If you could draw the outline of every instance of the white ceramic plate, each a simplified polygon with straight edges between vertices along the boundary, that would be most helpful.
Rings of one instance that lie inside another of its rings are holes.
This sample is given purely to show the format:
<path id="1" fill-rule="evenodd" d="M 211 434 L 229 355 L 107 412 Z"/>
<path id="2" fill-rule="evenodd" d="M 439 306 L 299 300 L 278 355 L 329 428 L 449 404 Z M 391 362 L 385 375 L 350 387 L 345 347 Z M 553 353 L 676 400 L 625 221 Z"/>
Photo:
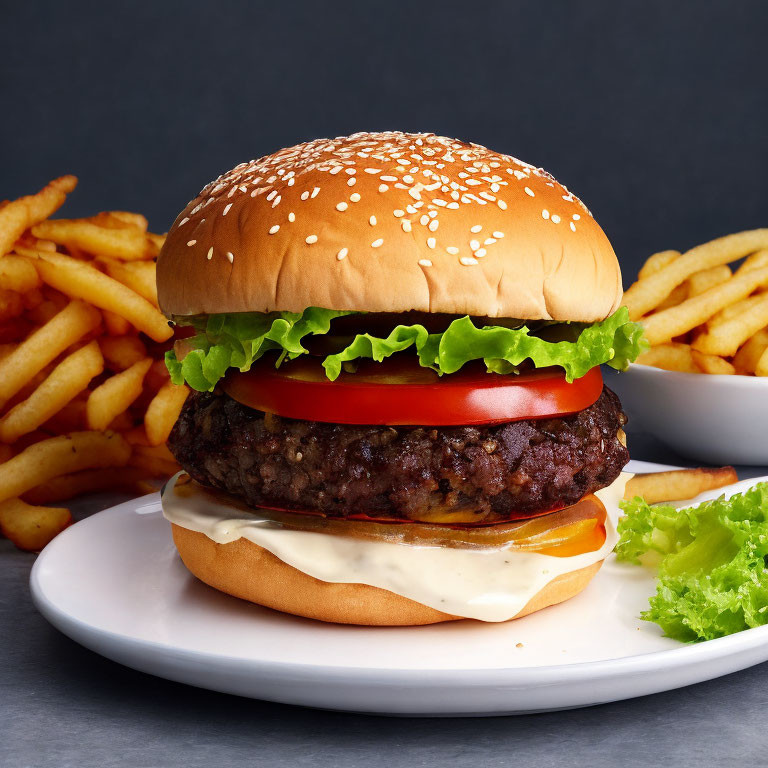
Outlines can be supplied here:
<path id="1" fill-rule="evenodd" d="M 657 626 L 637 619 L 654 587 L 654 579 L 640 567 L 617 564 L 611 557 L 586 591 L 568 602 L 511 623 L 493 625 L 467 621 L 418 628 L 368 628 L 331 625 L 280 614 L 216 592 L 190 576 L 175 553 L 168 525 L 159 512 L 159 496 L 154 494 L 96 514 L 63 532 L 38 557 L 30 579 L 35 605 L 52 624 L 79 643 L 107 657 L 144 672 L 214 690 L 279 702 L 360 712 L 406 715 L 492 715 L 580 707 L 663 691 L 723 675 L 768 659 L 768 626 L 697 645 L 683 645 L 662 636 Z M 634 462 L 631 471 L 650 471 L 657 466 Z"/>
<path id="2" fill-rule="evenodd" d="M 644 365 L 632 364 L 627 372 L 619 373 L 608 371 L 605 382 L 617 393 L 630 420 L 630 427 L 637 427 L 652 434 L 682 455 L 696 460 L 719 464 L 768 465 L 768 377 L 698 374 L 668 371 Z"/>

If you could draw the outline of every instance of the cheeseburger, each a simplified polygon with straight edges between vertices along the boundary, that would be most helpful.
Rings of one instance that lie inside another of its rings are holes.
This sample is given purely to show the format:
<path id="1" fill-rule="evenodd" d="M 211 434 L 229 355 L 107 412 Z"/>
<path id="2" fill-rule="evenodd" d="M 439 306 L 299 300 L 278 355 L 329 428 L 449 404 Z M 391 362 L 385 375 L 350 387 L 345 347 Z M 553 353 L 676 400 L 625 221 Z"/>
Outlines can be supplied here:
<path id="1" fill-rule="evenodd" d="M 157 262 L 158 300 L 180 337 L 166 359 L 173 381 L 192 390 L 168 441 L 184 471 L 167 485 L 162 500 L 180 556 L 191 573 L 216 589 L 273 609 L 325 621 L 369 625 L 416 625 L 466 618 L 497 622 L 516 618 L 572 597 L 586 586 L 612 548 L 628 453 L 623 438 L 624 415 L 616 395 L 603 385 L 600 364 L 622 369 L 641 351 L 641 331 L 623 308 L 620 268 L 609 241 L 582 202 L 543 170 L 478 145 L 430 134 L 387 132 L 311 141 L 238 166 L 204 188 L 176 219 Z"/>

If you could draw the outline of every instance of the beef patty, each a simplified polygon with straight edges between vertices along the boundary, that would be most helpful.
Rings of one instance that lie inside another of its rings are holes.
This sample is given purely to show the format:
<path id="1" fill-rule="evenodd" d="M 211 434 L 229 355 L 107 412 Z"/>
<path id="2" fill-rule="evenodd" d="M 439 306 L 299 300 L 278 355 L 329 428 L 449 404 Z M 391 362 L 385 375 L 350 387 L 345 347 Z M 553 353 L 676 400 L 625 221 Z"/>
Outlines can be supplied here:
<path id="1" fill-rule="evenodd" d="M 334 517 L 363 516 L 417 520 L 492 523 L 520 516 L 529 516 L 578 502 L 582 496 L 610 485 L 630 458 L 617 433 L 626 421 L 616 394 L 605 387 L 596 403 L 572 416 L 513 422 L 489 426 L 441 427 L 402 427 L 343 425 L 283 418 L 246 407 L 223 393 L 191 393 L 170 436 L 169 447 L 183 468 L 199 483 L 226 491 L 253 507 L 266 506 L 317 512 Z"/>

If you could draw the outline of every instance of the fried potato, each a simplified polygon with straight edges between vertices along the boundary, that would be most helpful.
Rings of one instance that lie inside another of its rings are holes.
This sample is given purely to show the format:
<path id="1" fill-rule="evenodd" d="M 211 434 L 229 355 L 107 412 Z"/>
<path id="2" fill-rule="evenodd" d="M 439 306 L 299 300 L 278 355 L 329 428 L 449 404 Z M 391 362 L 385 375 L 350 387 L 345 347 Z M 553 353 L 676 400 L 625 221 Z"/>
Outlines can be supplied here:
<path id="1" fill-rule="evenodd" d="M 759 286 L 768 284 L 768 267 L 761 267 L 733 276 L 728 281 L 710 288 L 703 293 L 687 300 L 679 305 L 648 316 L 642 319 L 645 335 L 651 345 L 664 343 L 689 331 L 705 322 L 726 306 L 747 297 Z M 655 279 L 654 274 L 649 280 Z"/>
<path id="2" fill-rule="evenodd" d="M 67 196 L 77 186 L 77 178 L 73 176 L 63 176 L 52 181 L 36 194 L 20 198 L 7 204 L 0 209 L 0 257 L 12 250 L 14 244 L 30 226 L 36 225 L 46 219 L 62 206 Z"/>
<path id="3" fill-rule="evenodd" d="M 687 283 L 683 283 L 675 288 L 667 298 L 663 300 L 657 309 L 659 310 L 667 309 L 678 305 L 689 298 L 689 287 Z"/>
<path id="4" fill-rule="evenodd" d="M 688 288 L 688 298 L 700 295 L 711 288 L 725 282 L 733 275 L 728 265 L 723 264 L 712 268 L 695 273 L 687 280 L 685 284 Z"/>
<path id="5" fill-rule="evenodd" d="M 768 266 L 768 250 L 761 250 L 746 258 L 739 268 L 738 272 L 744 272 L 749 270 Z"/>
<path id="6" fill-rule="evenodd" d="M 112 260 L 104 260 L 104 264 L 108 275 L 133 290 L 155 306 L 159 308 L 157 293 L 154 262 L 131 262 L 125 263 Z"/>
<path id="7" fill-rule="evenodd" d="M 147 232 L 148 226 L 148 222 L 145 216 L 137 213 L 124 211 L 111 211 L 106 213 L 106 215 L 123 223 L 128 224 L 138 229 L 143 232 Z"/>
<path id="8" fill-rule="evenodd" d="M 688 344 L 672 342 L 652 347 L 637 358 L 636 363 L 652 366 L 666 370 L 690 373 L 702 373 L 694 361 L 691 348 Z"/>
<path id="9" fill-rule="evenodd" d="M 706 354 L 692 348 L 692 357 L 695 364 L 700 370 L 703 373 L 723 375 L 734 375 L 736 372 L 735 368 L 731 363 L 716 355 Z"/>
<path id="10" fill-rule="evenodd" d="M 137 399 L 142 391 L 142 383 L 146 373 L 153 362 L 151 358 L 146 358 L 137 362 L 127 369 L 109 378 L 102 384 L 92 391 L 88 398 L 86 406 L 86 417 L 88 428 L 96 430 L 104 430 Z"/>
<path id="11" fill-rule="evenodd" d="M 722 319 L 709 325 L 707 332 L 699 336 L 693 343 L 694 349 L 709 354 L 728 356 L 733 356 L 744 343 L 756 333 L 768 325 L 768 292 L 755 298 L 746 311 Z"/>
<path id="12" fill-rule="evenodd" d="M 763 377 L 768 376 L 768 349 L 764 350 L 757 363 L 755 367 L 755 375 Z"/>
<path id="13" fill-rule="evenodd" d="M 162 460 L 134 451 L 129 460 L 129 466 L 139 469 L 156 478 L 170 478 L 180 470 L 180 466 L 174 462 Z"/>
<path id="14" fill-rule="evenodd" d="M 131 447 L 119 434 L 108 432 L 84 431 L 48 438 L 29 446 L 6 462 L 0 465 L 0 501 L 19 496 L 57 476 L 83 470 L 126 465 L 130 457 Z"/>
<path id="15" fill-rule="evenodd" d="M 39 506 L 33 506 L 17 498 L 0 502 L 0 532 L 14 543 L 18 548 L 29 551 L 38 551 L 44 548 L 52 539 L 73 522 L 69 509 L 63 508 L 55 508 Z"/>
<path id="16" fill-rule="evenodd" d="M 44 325 L 19 344 L 0 366 L 0 407 L 24 387 L 27 382 L 66 349 L 96 327 L 101 319 L 100 312 L 82 301 L 73 301 Z"/>
<path id="17" fill-rule="evenodd" d="M 143 482 L 152 474 L 138 468 L 123 466 L 123 467 L 86 470 L 53 478 L 31 489 L 23 495 L 23 499 L 30 504 L 45 504 L 69 500 L 83 494 L 111 490 L 142 494 L 146 492 Z"/>
<path id="18" fill-rule="evenodd" d="M 730 263 L 762 249 L 768 249 L 768 229 L 758 229 L 726 236 L 693 248 L 672 261 L 667 265 L 653 274 L 639 280 L 624 293 L 624 303 L 628 308 L 631 319 L 636 320 L 647 314 L 656 307 L 678 286 L 697 272 L 723 264 Z"/>
<path id="19" fill-rule="evenodd" d="M 88 264 L 60 254 L 46 254 L 40 253 L 35 265 L 44 282 L 72 298 L 83 299 L 102 309 L 110 311 L 120 316 L 154 340 L 159 342 L 169 339 L 173 333 L 166 319 L 157 308 L 134 291 Z"/>
<path id="20" fill-rule="evenodd" d="M 103 371 L 104 363 L 97 341 L 93 341 L 71 354 L 55 367 L 49 375 L 27 399 L 17 404 L 0 418 L 0 440 L 6 443 L 12 443 L 23 435 L 36 429 L 50 419 L 88 385 L 91 379 Z"/>
<path id="21" fill-rule="evenodd" d="M 7 255 L 0 258 L 0 289 L 25 293 L 38 287 L 41 283 L 39 276 L 33 265 L 28 260 L 18 256 Z"/>
<path id="22" fill-rule="evenodd" d="M 184 385 L 178 386 L 169 381 L 163 385 L 147 407 L 144 423 L 148 441 L 153 446 L 159 445 L 167 440 L 172 428 L 178 417 L 189 393 L 189 389 Z"/>
<path id="23" fill-rule="evenodd" d="M 668 250 L 652 254 L 646 261 L 640 269 L 638 277 L 642 279 L 656 273 L 676 259 L 681 255 L 679 251 L 673 250 Z"/>
<path id="24" fill-rule="evenodd" d="M 706 491 L 716 489 L 737 482 L 738 477 L 733 467 L 727 466 L 716 468 L 700 468 L 634 475 L 627 483 L 624 498 L 629 499 L 640 496 L 649 504 L 672 501 L 681 501 L 691 499 Z"/>
<path id="25" fill-rule="evenodd" d="M 154 259 L 158 255 L 158 250 L 153 241 L 146 236 L 145 232 L 131 224 L 115 220 L 119 227 L 109 226 L 108 219 L 95 217 L 91 219 L 50 219 L 32 227 L 32 234 L 37 237 L 48 240 L 71 249 L 76 249 L 84 252 L 127 261 L 134 260 Z"/>
<path id="26" fill-rule="evenodd" d="M 757 366 L 765 350 L 768 349 L 768 328 L 764 328 L 759 331 L 747 341 L 739 350 L 733 358 L 733 363 L 738 373 L 746 375 L 755 374 Z"/>
<path id="27" fill-rule="evenodd" d="M 104 336 L 99 339 L 99 345 L 108 367 L 113 370 L 120 371 L 125 370 L 147 356 L 146 346 L 137 336 L 129 335 Z"/>

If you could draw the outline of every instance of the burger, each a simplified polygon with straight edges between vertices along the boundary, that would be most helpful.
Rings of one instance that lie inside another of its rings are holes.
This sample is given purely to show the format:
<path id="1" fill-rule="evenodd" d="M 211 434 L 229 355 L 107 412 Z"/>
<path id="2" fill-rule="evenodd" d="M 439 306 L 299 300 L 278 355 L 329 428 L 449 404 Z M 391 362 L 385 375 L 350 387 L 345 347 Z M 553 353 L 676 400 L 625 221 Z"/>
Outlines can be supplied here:
<path id="1" fill-rule="evenodd" d="M 601 363 L 622 369 L 642 351 L 642 333 L 623 308 L 619 263 L 607 238 L 583 203 L 545 171 L 479 145 L 434 135 L 385 132 L 311 141 L 238 166 L 204 188 L 175 219 L 157 263 L 159 305 L 177 328 L 178 339 L 166 360 L 173 381 L 191 388 L 168 445 L 184 470 L 164 488 L 163 505 L 181 559 L 192 574 L 218 590 L 275 610 L 330 622 L 366 625 L 419 625 L 464 618 L 503 622 L 566 600 L 584 589 L 616 542 L 615 525 L 628 460 L 620 401 L 602 382 Z"/>

